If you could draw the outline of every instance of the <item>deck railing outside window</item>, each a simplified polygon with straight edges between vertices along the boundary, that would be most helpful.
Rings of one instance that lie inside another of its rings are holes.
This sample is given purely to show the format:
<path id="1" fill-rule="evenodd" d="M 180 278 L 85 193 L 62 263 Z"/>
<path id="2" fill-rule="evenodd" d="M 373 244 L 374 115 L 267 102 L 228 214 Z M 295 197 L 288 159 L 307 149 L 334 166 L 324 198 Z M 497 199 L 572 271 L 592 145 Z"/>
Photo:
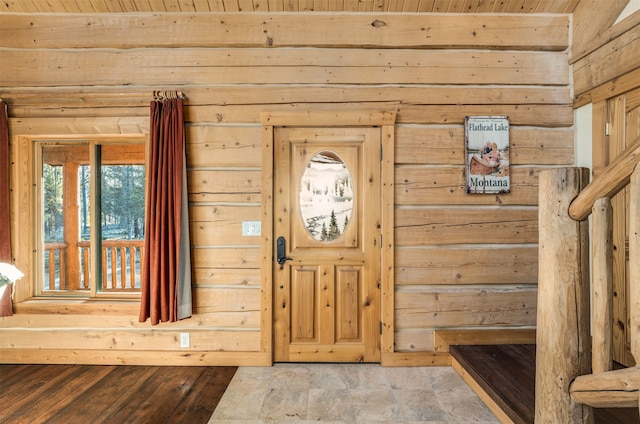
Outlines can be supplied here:
<path id="1" fill-rule="evenodd" d="M 140 288 L 140 276 L 143 254 L 144 240 L 103 240 L 102 245 L 102 292 L 138 292 Z M 83 290 L 89 290 L 90 272 L 90 241 L 79 241 L 78 248 L 80 259 L 80 267 L 78 275 L 69 275 L 67 265 L 67 243 L 45 243 L 46 252 L 44 266 L 44 285 L 43 289 L 47 292 L 56 291 Z"/>

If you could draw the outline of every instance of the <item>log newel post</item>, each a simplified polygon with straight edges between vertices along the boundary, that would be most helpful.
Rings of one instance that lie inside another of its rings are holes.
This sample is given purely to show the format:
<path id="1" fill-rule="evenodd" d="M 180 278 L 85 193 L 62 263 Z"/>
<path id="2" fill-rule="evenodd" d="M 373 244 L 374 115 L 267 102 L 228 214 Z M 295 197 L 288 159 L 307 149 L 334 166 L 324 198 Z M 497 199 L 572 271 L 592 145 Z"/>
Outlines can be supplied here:
<path id="1" fill-rule="evenodd" d="M 592 264 L 593 304 L 592 355 L 592 373 L 602 373 L 613 369 L 613 332 L 612 328 L 613 322 L 613 212 L 610 198 L 604 197 L 597 200 L 592 207 Z"/>
<path id="2" fill-rule="evenodd" d="M 539 181 L 539 281 L 538 287 L 535 410 L 535 420 L 536 424 L 559 423 L 593 423 L 592 408 L 572 401 L 569 392 L 569 384 L 577 376 L 590 373 L 591 363 L 591 349 L 589 321 L 589 272 L 588 221 L 574 221 L 569 216 L 569 205 L 588 181 L 589 170 L 581 168 L 546 169 L 540 172 Z"/>

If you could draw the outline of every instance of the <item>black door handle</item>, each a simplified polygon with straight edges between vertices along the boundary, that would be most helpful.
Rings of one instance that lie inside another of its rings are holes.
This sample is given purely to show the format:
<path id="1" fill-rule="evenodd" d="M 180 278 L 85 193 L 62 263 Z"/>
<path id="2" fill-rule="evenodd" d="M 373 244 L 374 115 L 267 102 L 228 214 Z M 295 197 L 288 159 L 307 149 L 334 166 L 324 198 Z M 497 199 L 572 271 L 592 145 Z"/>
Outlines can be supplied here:
<path id="1" fill-rule="evenodd" d="M 286 257 L 286 241 L 284 237 L 280 236 L 277 240 L 277 257 L 276 259 L 279 265 L 280 265 L 280 269 L 284 269 L 283 268 L 284 263 L 288 260 L 293 260 L 292 258 Z"/>

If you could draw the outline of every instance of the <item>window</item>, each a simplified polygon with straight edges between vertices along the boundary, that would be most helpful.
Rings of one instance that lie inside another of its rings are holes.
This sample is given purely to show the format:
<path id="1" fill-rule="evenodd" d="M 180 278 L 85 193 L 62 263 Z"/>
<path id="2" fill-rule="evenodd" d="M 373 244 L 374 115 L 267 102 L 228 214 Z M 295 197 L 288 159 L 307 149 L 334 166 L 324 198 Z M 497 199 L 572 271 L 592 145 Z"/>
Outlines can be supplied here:
<path id="1" fill-rule="evenodd" d="M 37 255 L 36 296 L 63 295 L 89 297 L 135 294 L 139 293 L 144 241 L 145 169 L 145 147 L 143 142 L 92 140 L 74 141 L 36 141 L 37 203 Z"/>
<path id="2" fill-rule="evenodd" d="M 302 219 L 309 235 L 316 240 L 328 242 L 339 238 L 347 228 L 353 211 L 353 194 L 352 179 L 349 169 L 337 153 L 330 151 L 321 151 L 313 156 L 306 166 L 300 186 L 299 199 Z"/>

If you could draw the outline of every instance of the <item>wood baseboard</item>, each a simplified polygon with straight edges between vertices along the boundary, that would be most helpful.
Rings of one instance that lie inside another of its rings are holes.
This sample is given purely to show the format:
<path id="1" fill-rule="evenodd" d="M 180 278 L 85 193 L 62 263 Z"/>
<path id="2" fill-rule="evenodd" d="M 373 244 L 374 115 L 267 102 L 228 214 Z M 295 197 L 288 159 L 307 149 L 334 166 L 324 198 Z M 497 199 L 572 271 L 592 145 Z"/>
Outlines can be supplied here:
<path id="1" fill-rule="evenodd" d="M 87 350 L 41 349 L 0 349 L 0 363 L 5 364 L 73 364 L 96 365 L 138 365 L 161 366 L 272 366 L 272 353 L 254 352 L 196 352 L 174 351 L 145 351 Z"/>
<path id="2" fill-rule="evenodd" d="M 447 353 L 441 353 L 426 351 L 422 352 L 382 352 L 381 365 L 387 367 L 406 367 L 429 366 L 451 366 L 451 356 Z"/>

